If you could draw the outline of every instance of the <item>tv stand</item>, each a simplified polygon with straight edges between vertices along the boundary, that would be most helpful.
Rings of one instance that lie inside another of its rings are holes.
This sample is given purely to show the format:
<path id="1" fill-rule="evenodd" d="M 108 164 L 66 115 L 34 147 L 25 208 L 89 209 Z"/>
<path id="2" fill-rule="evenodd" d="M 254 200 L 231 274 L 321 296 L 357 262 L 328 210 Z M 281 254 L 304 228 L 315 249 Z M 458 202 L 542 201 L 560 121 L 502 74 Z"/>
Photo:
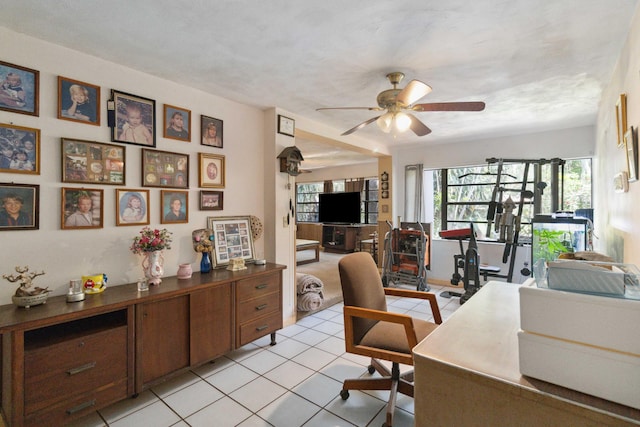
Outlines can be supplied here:
<path id="1" fill-rule="evenodd" d="M 353 252 L 356 247 L 356 241 L 360 226 L 358 225 L 336 224 L 324 224 L 322 230 L 322 245 L 326 252 L 347 253 Z"/>

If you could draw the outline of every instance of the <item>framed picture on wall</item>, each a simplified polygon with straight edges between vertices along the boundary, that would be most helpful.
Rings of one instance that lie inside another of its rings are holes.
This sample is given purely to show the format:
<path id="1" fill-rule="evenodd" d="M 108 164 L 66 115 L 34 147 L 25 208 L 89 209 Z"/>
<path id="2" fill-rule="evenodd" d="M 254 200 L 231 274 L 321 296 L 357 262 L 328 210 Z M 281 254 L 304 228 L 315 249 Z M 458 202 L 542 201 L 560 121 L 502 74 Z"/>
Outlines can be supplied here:
<path id="1" fill-rule="evenodd" d="M 199 187 L 220 188 L 224 188 L 225 184 L 225 157 L 221 155 L 216 155 L 205 153 L 199 153 Z"/>
<path id="2" fill-rule="evenodd" d="M 37 230 L 39 227 L 39 185 L 7 183 L 0 183 L 0 231 L 15 230 Z"/>
<path id="3" fill-rule="evenodd" d="M 125 185 L 125 163 L 126 147 L 117 145 L 72 139 L 62 138 L 62 182 L 77 183 L 97 183 L 113 185 Z"/>
<path id="4" fill-rule="evenodd" d="M 231 259 L 241 258 L 248 262 L 254 261 L 254 256 L 255 252 L 253 238 L 251 230 L 251 218 L 248 216 L 240 216 L 236 217 L 207 217 L 207 227 L 213 231 L 214 235 L 214 251 L 212 254 L 212 261 L 215 268 L 229 265 Z"/>
<path id="5" fill-rule="evenodd" d="M 212 191 L 200 190 L 200 210 L 223 210 L 223 191 Z"/>
<path id="6" fill-rule="evenodd" d="M 637 137 L 637 128 L 630 127 L 625 134 L 624 139 L 626 150 L 627 155 L 628 173 L 628 181 L 633 182 L 638 180 L 638 174 Z"/>
<path id="7" fill-rule="evenodd" d="M 67 120 L 98 126 L 100 125 L 100 87 L 98 86 L 60 76 L 58 76 L 58 119 Z"/>
<path id="8" fill-rule="evenodd" d="M 0 110 L 35 116 L 39 116 L 39 71 L 0 61 Z"/>
<path id="9" fill-rule="evenodd" d="M 624 147 L 624 137 L 627 130 L 627 113 L 626 98 L 626 94 L 620 94 L 619 98 L 616 104 L 616 115 L 617 137 L 617 147 Z"/>
<path id="10" fill-rule="evenodd" d="M 0 124 L 0 172 L 30 174 L 40 174 L 40 130 L 36 129 L 6 124 Z"/>
<path id="11" fill-rule="evenodd" d="M 150 223 L 149 205 L 149 190 L 135 189 L 116 189 L 116 226 L 147 225 Z"/>
<path id="12" fill-rule="evenodd" d="M 161 187 L 188 188 L 189 166 L 189 156 L 186 154 L 146 149 L 142 149 L 142 182 L 144 187 Z"/>
<path id="13" fill-rule="evenodd" d="M 153 100 L 117 91 L 112 89 L 112 99 L 108 103 L 108 110 L 113 113 L 113 120 L 110 120 L 109 126 L 112 128 L 112 141 L 117 142 L 154 147 L 156 146 L 155 131 L 156 127 L 155 110 L 155 101 Z"/>
<path id="14" fill-rule="evenodd" d="M 191 111 L 186 109 L 165 104 L 163 118 L 164 118 L 163 135 L 166 138 L 179 140 L 189 142 L 191 141 Z"/>
<path id="15" fill-rule="evenodd" d="M 80 229 L 103 228 L 103 189 L 67 188 L 62 187 L 61 225 L 61 229 Z"/>
<path id="16" fill-rule="evenodd" d="M 188 191 L 179 191 L 161 190 L 161 223 L 188 223 Z"/>
<path id="17" fill-rule="evenodd" d="M 212 117 L 201 115 L 201 137 L 202 135 L 201 143 L 202 145 L 214 147 L 219 148 L 223 148 L 223 121 Z"/>

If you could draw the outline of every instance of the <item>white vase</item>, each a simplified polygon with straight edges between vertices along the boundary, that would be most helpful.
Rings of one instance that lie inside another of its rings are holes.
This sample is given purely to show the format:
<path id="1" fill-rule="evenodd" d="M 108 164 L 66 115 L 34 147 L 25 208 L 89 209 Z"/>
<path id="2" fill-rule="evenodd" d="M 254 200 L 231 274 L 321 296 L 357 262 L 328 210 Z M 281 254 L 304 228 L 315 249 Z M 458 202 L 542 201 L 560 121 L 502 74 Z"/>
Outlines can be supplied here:
<path id="1" fill-rule="evenodd" d="M 153 251 L 151 252 L 146 252 L 143 259 L 142 264 L 143 269 L 146 279 L 147 277 L 149 285 L 160 285 L 164 271 L 163 265 L 164 261 L 162 251 Z"/>

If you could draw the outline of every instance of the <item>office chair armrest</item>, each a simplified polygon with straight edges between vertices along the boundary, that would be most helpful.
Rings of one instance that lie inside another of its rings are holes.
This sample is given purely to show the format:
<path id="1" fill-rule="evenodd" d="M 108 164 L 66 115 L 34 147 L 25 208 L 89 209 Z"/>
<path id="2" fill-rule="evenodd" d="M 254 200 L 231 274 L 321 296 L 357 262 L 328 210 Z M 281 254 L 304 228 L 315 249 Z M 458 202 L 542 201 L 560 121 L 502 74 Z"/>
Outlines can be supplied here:
<path id="1" fill-rule="evenodd" d="M 345 339 L 348 343 L 347 337 L 353 337 L 353 328 L 352 318 L 363 318 L 385 322 L 399 324 L 404 327 L 407 338 L 410 348 L 412 348 L 418 344 L 412 317 L 408 315 L 397 313 L 376 310 L 352 306 L 344 306 Z"/>
<path id="2" fill-rule="evenodd" d="M 384 288 L 385 295 L 392 296 L 397 296 L 401 297 L 421 299 L 429 301 L 430 306 L 434 319 L 434 323 L 438 324 L 442 324 L 442 319 L 438 304 L 436 295 L 430 292 L 417 291 L 405 289 L 397 288 L 390 288 L 386 287 L 388 288 Z"/>

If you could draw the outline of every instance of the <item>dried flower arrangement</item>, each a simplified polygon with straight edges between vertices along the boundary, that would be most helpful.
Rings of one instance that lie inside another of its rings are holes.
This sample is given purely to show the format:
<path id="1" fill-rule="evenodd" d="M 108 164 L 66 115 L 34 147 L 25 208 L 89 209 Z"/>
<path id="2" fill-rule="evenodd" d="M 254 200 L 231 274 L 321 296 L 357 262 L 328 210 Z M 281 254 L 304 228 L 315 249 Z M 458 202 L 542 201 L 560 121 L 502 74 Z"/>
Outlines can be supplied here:
<path id="1" fill-rule="evenodd" d="M 199 229 L 192 232 L 192 239 L 194 250 L 201 253 L 204 252 L 212 252 L 213 248 L 213 244 L 214 236 L 213 230 L 209 229 Z"/>

